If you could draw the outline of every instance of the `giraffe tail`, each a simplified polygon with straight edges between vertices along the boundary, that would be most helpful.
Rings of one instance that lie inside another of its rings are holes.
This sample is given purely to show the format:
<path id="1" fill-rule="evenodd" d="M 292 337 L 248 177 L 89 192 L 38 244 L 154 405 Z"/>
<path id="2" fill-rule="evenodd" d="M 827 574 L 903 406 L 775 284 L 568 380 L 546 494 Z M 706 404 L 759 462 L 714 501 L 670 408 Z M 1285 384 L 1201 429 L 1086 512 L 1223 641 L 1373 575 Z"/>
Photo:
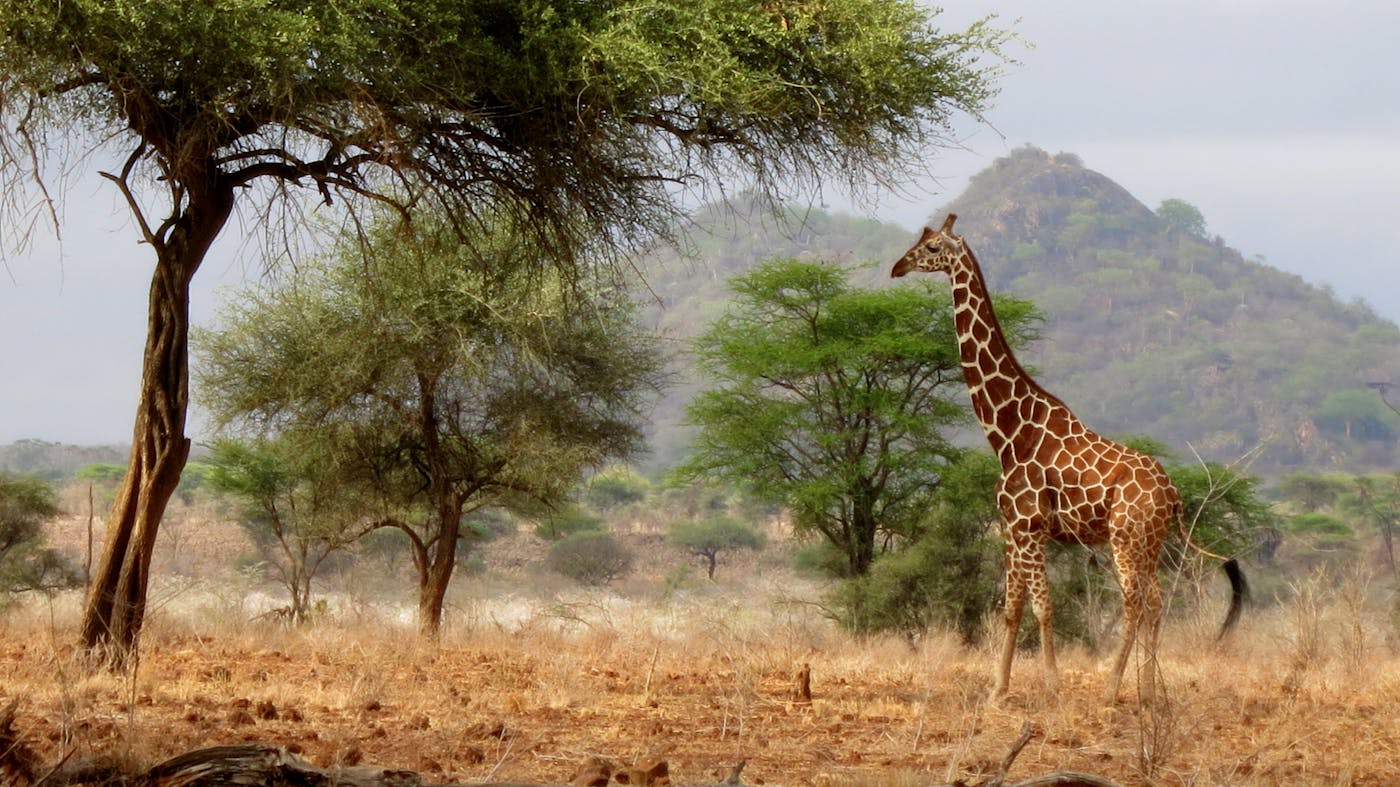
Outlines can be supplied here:
<path id="1" fill-rule="evenodd" d="M 1250 593 L 1248 584 L 1243 570 L 1236 559 L 1231 558 L 1224 561 L 1222 567 L 1231 585 L 1231 599 L 1227 614 L 1217 638 L 1221 639 L 1235 626 L 1239 619 L 1244 605 L 1249 601 Z"/>
<path id="2" fill-rule="evenodd" d="M 1224 556 L 1203 548 L 1191 538 L 1189 530 L 1183 527 L 1182 533 L 1188 546 L 1205 556 L 1222 561 L 1222 569 L 1228 578 L 1231 588 L 1231 598 L 1225 619 L 1217 636 L 1217 641 L 1224 638 L 1238 622 L 1244 607 L 1250 600 L 1250 589 L 1244 572 L 1237 559 Z M 1182 524 L 1178 518 L 1178 526 Z"/>

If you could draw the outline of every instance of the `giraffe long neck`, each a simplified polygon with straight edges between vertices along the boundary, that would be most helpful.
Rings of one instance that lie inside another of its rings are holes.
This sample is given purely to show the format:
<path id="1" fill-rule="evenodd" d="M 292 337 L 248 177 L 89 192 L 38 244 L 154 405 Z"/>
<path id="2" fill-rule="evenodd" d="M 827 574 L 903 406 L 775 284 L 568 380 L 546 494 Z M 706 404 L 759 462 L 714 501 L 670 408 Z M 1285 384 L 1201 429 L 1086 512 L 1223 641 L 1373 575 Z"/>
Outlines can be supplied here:
<path id="1" fill-rule="evenodd" d="M 1053 410 L 1060 417 L 1073 418 L 1063 404 L 1042 389 L 1018 363 L 998 321 L 980 267 L 969 249 L 950 273 L 954 306 L 954 319 L 960 351 L 961 363 L 974 411 L 994 451 L 1005 460 L 1014 442 L 1030 437 L 1028 432 L 1037 431 L 1034 425 L 1046 423 Z"/>

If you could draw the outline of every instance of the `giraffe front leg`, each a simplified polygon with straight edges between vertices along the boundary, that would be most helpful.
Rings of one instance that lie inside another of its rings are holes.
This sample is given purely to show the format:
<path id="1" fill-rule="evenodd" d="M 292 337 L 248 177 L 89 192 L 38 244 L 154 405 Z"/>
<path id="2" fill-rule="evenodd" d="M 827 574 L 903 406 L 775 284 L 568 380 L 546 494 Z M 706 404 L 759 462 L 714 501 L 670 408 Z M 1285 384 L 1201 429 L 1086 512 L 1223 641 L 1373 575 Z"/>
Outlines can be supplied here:
<path id="1" fill-rule="evenodd" d="M 1006 595 L 1004 605 L 1004 618 L 1005 628 L 1003 644 L 992 696 L 994 701 L 1004 698 L 1008 691 L 1011 672 L 1026 595 L 1026 585 L 1023 577 L 1012 569 L 1012 564 L 1009 560 L 1006 578 Z"/>

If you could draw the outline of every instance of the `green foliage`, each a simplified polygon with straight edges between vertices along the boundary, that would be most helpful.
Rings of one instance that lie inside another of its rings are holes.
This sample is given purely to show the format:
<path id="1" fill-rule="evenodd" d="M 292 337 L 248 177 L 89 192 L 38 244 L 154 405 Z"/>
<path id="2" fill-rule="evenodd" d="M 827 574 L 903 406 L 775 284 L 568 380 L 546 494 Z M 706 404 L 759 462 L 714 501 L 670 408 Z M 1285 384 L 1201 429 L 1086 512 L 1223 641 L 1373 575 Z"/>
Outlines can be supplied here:
<path id="1" fill-rule="evenodd" d="M 0 473 L 0 593 L 8 594 L 39 590 L 54 590 L 77 586 L 80 582 L 77 572 L 65 558 L 55 551 L 44 547 L 42 524 L 59 513 L 52 488 L 44 480 Z"/>
<path id="2" fill-rule="evenodd" d="M 125 464 L 104 462 L 87 465 L 80 468 L 74 473 L 74 477 L 79 480 L 106 483 L 119 483 L 124 477 L 127 469 Z"/>
<path id="3" fill-rule="evenodd" d="M 1206 233 L 1206 223 L 1203 215 L 1196 207 L 1185 201 L 1177 198 L 1163 199 L 1156 211 L 1157 216 L 1170 228 L 1195 236 L 1204 237 Z"/>
<path id="4" fill-rule="evenodd" d="M 1006 33 L 979 21 L 960 33 L 938 31 L 933 10 L 899 0 L 854 0 L 837 4 L 760 4 L 713 0 L 624 0 L 606 3 L 508 0 L 485 3 L 405 3 L 381 0 L 263 2 L 254 0 L 186 5 L 136 0 L 76 0 L 60 3 L 0 3 L 0 108 L 32 138 L 88 134 L 94 145 L 140 133 L 152 149 L 131 164 L 183 177 L 200 171 L 200 156 L 217 165 L 233 187 L 263 176 L 352 193 L 377 188 L 396 199 L 400 187 L 429 196 L 466 218 L 487 207 L 538 217 L 538 233 L 563 254 L 642 226 L 662 230 L 656 218 L 670 214 L 672 177 L 728 174 L 737 164 L 765 185 L 827 172 L 880 176 L 908 171 L 948 134 L 957 115 L 980 116 L 994 94 Z M 11 165 L 13 145 L 0 145 L 0 164 Z"/>
<path id="5" fill-rule="evenodd" d="M 1311 473 L 1290 473 L 1281 479 L 1278 486 L 1278 493 L 1283 499 L 1293 503 L 1303 512 L 1308 513 L 1334 506 L 1342 495 L 1349 490 L 1350 486 L 1344 479 Z"/>
<path id="6" fill-rule="evenodd" d="M 546 563 L 549 569 L 585 585 L 596 586 L 606 585 L 630 571 L 633 559 L 630 550 L 610 534 L 602 531 L 588 530 L 570 535 L 552 545 L 547 556 Z"/>
<path id="7" fill-rule="evenodd" d="M 588 482 L 585 495 L 586 501 L 595 508 L 602 511 L 608 511 L 644 500 L 650 492 L 651 483 L 640 475 L 626 467 L 618 466 L 603 471 L 593 476 Z"/>
<path id="8" fill-rule="evenodd" d="M 179 484 L 176 491 L 187 504 L 191 503 L 194 493 L 203 486 L 214 467 L 209 462 L 190 461 L 186 463 L 182 471 Z"/>
<path id="9" fill-rule="evenodd" d="M 1313 512 L 1295 515 L 1287 519 L 1287 527 L 1289 532 L 1301 535 L 1321 536 L 1334 538 L 1351 539 L 1355 534 L 1351 527 L 1336 517 L 1326 514 Z"/>
<path id="10" fill-rule="evenodd" d="M 524 233 L 502 224 L 475 249 L 458 243 L 449 228 L 423 215 L 413 231 L 388 222 L 362 227 L 364 237 L 348 237 L 324 257 L 304 265 L 277 290 L 252 293 L 224 309 L 221 329 L 203 337 L 201 378 L 210 408 L 222 423 L 264 434 L 277 433 L 311 445 L 347 488 L 374 500 L 380 523 L 409 531 L 418 575 L 425 627 L 432 631 L 461 538 L 465 514 L 487 508 L 504 508 L 525 516 L 568 501 L 587 471 L 640 451 L 646 403 L 663 381 L 662 361 L 653 338 L 636 324 L 633 305 L 624 291 L 603 282 L 570 284 L 558 275 L 531 273 L 529 261 L 543 252 Z"/>
<path id="11" fill-rule="evenodd" d="M 1325 431 L 1342 434 L 1348 439 L 1392 442 L 1400 426 L 1400 416 L 1386 406 L 1373 391 L 1362 388 L 1334 391 L 1325 397 L 1315 419 L 1318 426 Z"/>
<path id="12" fill-rule="evenodd" d="M 726 481 L 792 510 L 797 528 L 820 535 L 847 556 L 843 575 L 863 575 L 875 558 L 877 541 L 912 534 L 946 465 L 962 453 L 947 437 L 953 428 L 967 424 L 966 397 L 946 287 L 923 281 L 880 290 L 858 288 L 849 283 L 850 271 L 831 264 L 774 259 L 729 282 L 736 296 L 725 314 L 694 342 L 698 364 L 713 386 L 693 399 L 686 412 L 700 429 L 691 459 L 680 469 L 682 476 Z M 1002 302 L 1003 321 L 1016 339 L 1030 320 L 1024 304 Z"/>
<path id="13" fill-rule="evenodd" d="M 535 534 L 540 538 L 551 541 L 558 541 L 579 532 L 594 531 L 602 531 L 605 527 L 604 519 L 586 508 L 573 504 L 564 506 L 539 518 L 534 529 Z"/>
<path id="14" fill-rule="evenodd" d="M 1400 574 L 1395 553 L 1396 530 L 1400 528 L 1400 473 L 1392 473 L 1358 477 L 1353 480 L 1354 491 L 1341 496 L 1338 502 L 1342 509 L 1374 527 L 1380 537 L 1379 553 L 1392 575 Z"/>
<path id="15" fill-rule="evenodd" d="M 332 470 L 312 448 L 285 438 L 274 440 L 238 440 L 224 438 L 213 443 L 206 480 L 211 489 L 238 501 L 238 521 L 256 545 L 263 562 L 270 567 L 289 594 L 291 620 L 304 623 L 312 607 L 312 581 L 331 556 L 357 540 L 364 530 L 359 521 L 357 497 L 343 486 Z"/>
<path id="16" fill-rule="evenodd" d="M 984 621 L 999 601 L 998 584 L 1002 573 L 1001 544 L 994 528 L 999 518 L 993 492 L 1001 471 L 998 460 L 987 450 L 971 451 L 946 470 L 933 506 L 922 522 L 916 539 L 899 550 L 878 557 L 867 576 L 847 579 L 833 598 L 840 622 L 855 633 L 890 631 L 912 633 L 934 628 L 955 630 L 966 644 L 980 640 Z"/>
<path id="17" fill-rule="evenodd" d="M 672 546 L 705 560 L 708 579 L 713 580 L 719 555 L 723 552 L 741 549 L 760 550 L 766 545 L 766 536 L 749 523 L 728 516 L 717 516 L 698 520 L 687 520 L 673 523 L 668 534 L 668 541 Z"/>
<path id="18" fill-rule="evenodd" d="M 849 558 L 844 552 L 826 540 L 816 540 L 802 543 L 794 550 L 793 566 L 800 573 L 816 579 L 849 578 Z"/>

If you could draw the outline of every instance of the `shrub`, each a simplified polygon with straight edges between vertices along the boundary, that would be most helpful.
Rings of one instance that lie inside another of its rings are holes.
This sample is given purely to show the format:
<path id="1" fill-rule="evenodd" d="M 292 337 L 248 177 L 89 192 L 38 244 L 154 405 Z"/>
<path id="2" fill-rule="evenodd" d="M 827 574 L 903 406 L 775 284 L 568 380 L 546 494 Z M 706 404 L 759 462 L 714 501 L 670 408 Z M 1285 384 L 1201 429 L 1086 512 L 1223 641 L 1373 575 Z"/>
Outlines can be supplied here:
<path id="1" fill-rule="evenodd" d="M 0 474 L 0 592 L 13 593 L 36 590 L 53 590 L 76 586 L 79 582 L 78 573 L 67 560 L 56 551 L 43 547 L 42 523 L 58 513 L 53 491 L 49 484 L 39 479 L 18 477 Z"/>
<path id="2" fill-rule="evenodd" d="M 609 511 L 626 505 L 644 500 L 648 494 L 651 486 L 647 479 L 626 468 L 614 468 L 598 473 L 589 481 L 586 493 L 586 501 L 597 510 Z"/>
<path id="3" fill-rule="evenodd" d="M 540 538 L 551 541 L 556 541 L 581 532 L 603 530 L 604 520 L 594 513 L 576 505 L 569 505 L 542 517 L 535 525 L 534 532 Z"/>
<path id="4" fill-rule="evenodd" d="M 835 605 L 839 621 L 853 633 L 894 632 L 909 634 L 930 629 L 956 630 L 963 641 L 970 644 L 980 640 L 983 622 L 998 603 L 997 583 L 1000 565 L 996 543 L 977 532 L 969 538 L 954 538 L 945 533 L 931 532 L 906 548 L 877 558 L 867 576 L 847 579 L 836 592 Z"/>
<path id="5" fill-rule="evenodd" d="M 610 534 L 599 530 L 587 530 L 574 533 L 558 541 L 551 547 L 547 559 L 547 566 L 553 571 L 586 585 L 602 586 L 627 573 L 632 566 L 632 553 Z"/>

